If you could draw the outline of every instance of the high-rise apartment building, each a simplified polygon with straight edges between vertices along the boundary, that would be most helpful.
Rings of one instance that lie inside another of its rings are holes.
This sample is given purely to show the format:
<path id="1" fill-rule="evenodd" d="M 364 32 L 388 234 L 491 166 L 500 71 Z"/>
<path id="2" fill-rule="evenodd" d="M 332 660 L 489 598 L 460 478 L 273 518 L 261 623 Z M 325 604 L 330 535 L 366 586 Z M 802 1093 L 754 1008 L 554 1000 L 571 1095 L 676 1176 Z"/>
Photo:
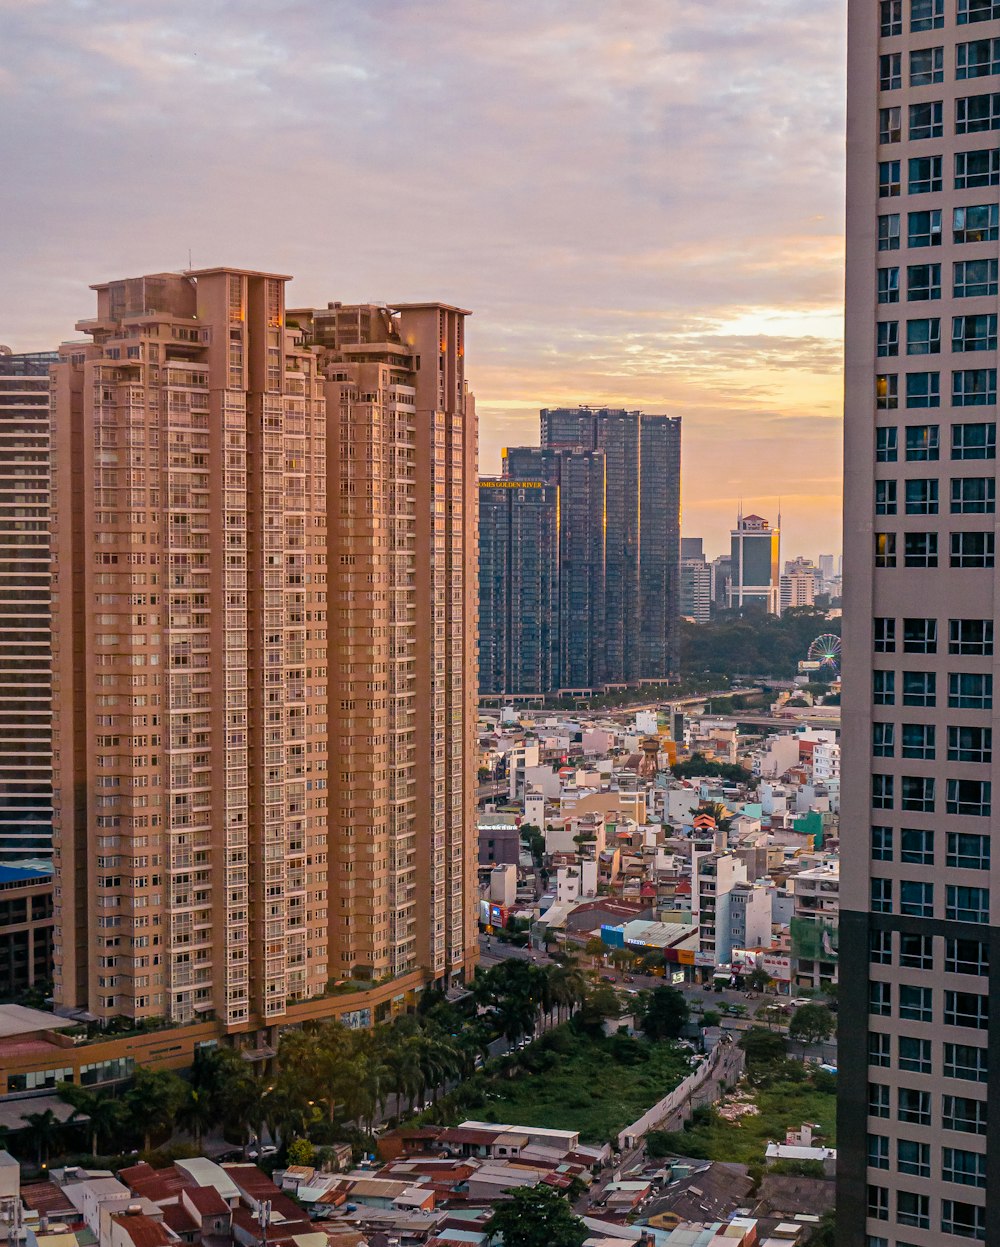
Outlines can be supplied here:
<path id="1" fill-rule="evenodd" d="M 541 696 L 557 686 L 558 638 L 558 543 L 559 487 L 541 482 L 482 478 L 479 483 L 479 693 L 500 696 Z"/>
<path id="2" fill-rule="evenodd" d="M 728 604 L 731 609 L 742 610 L 748 606 L 763 607 L 768 613 L 777 614 L 780 610 L 779 585 L 780 550 L 780 524 L 772 529 L 768 520 L 756 515 L 744 515 L 740 513 L 736 526 L 731 532 L 731 568 L 728 592 Z"/>
<path id="3" fill-rule="evenodd" d="M 559 687 L 586 689 L 597 685 L 664 680 L 676 671 L 678 638 L 680 510 L 680 419 L 636 411 L 584 407 L 568 409 L 545 409 L 540 413 L 541 446 L 512 448 L 505 452 L 503 471 L 507 479 L 540 479 L 560 487 Z"/>
<path id="4" fill-rule="evenodd" d="M 801 557 L 794 560 L 787 561 L 779 582 L 779 604 L 781 613 L 790 608 L 814 605 L 817 592 L 821 591 L 822 582 L 819 570 L 811 561 Z"/>
<path id="5" fill-rule="evenodd" d="M 15 354 L 0 347 L 0 864 L 49 862 L 52 854 L 51 630 L 49 544 L 50 462 L 49 366 L 58 358 L 54 353 Z"/>
<path id="6" fill-rule="evenodd" d="M 681 538 L 681 555 L 679 579 L 679 610 L 682 617 L 688 618 L 697 623 L 706 623 L 710 621 L 712 605 L 712 568 L 703 554 L 703 538 Z"/>
<path id="7" fill-rule="evenodd" d="M 268 1025 L 346 977 L 380 978 L 419 968 L 440 981 L 469 968 L 471 868 L 462 836 L 474 835 L 469 702 L 474 695 L 474 659 L 464 634 L 474 630 L 475 422 L 464 391 L 460 313 L 434 304 L 397 310 L 354 309 L 354 342 L 323 339 L 320 313 L 291 324 L 285 315 L 285 276 L 230 269 L 208 269 L 99 284 L 97 318 L 80 324 L 92 341 L 64 346 L 53 376 L 54 805 L 56 873 L 55 998 L 98 1017 L 216 1017 L 228 1031 Z"/>
<path id="8" fill-rule="evenodd" d="M 995 1209 L 1000 1207 L 1000 861 L 992 859 L 993 697 L 997 578 L 995 568 L 997 293 L 1000 181 L 999 121 L 1000 5 L 992 0 L 849 0 L 847 245 L 844 715 L 840 940 L 841 963 L 838 1242 L 847 1247 L 899 1247 L 1000 1241 Z"/>

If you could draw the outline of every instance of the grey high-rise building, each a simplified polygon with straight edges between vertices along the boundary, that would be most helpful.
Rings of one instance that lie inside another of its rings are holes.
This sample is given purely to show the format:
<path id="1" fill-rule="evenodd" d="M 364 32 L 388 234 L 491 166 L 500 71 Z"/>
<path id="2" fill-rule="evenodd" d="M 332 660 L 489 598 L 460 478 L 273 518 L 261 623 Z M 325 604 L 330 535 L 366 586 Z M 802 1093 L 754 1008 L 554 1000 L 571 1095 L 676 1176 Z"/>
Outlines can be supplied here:
<path id="1" fill-rule="evenodd" d="M 54 353 L 14 354 L 0 347 L 0 865 L 52 858 L 52 792 L 50 563 L 50 456 L 49 367 L 59 357 Z"/>
<path id="2" fill-rule="evenodd" d="M 698 623 L 707 623 L 711 619 L 713 570 L 703 552 L 703 538 L 682 538 L 680 543 L 681 551 L 679 589 L 680 611 L 682 616 Z"/>
<path id="3" fill-rule="evenodd" d="M 840 1247 L 947 1247 L 971 1241 L 1000 1244 L 1000 857 L 992 855 L 994 776 L 1000 779 L 992 748 L 998 579 L 996 569 L 997 252 L 1000 235 L 1000 94 L 1000 2 L 996 0 L 849 0 L 845 450 L 844 689 L 841 889 L 837 1242 Z"/>
<path id="4" fill-rule="evenodd" d="M 780 525 L 772 529 L 768 520 L 756 515 L 745 515 L 741 513 L 731 534 L 731 572 L 728 603 L 731 608 L 740 611 L 749 606 L 761 607 L 770 613 L 779 614 Z"/>
<path id="5" fill-rule="evenodd" d="M 541 411 L 541 447 L 508 449 L 504 461 L 504 476 L 514 479 L 536 476 L 560 486 L 560 687 L 587 688 L 597 685 L 666 679 L 677 669 L 677 622 L 679 602 L 680 419 L 636 411 L 581 407 Z"/>
<path id="6" fill-rule="evenodd" d="M 482 695 L 527 696 L 545 694 L 558 685 L 558 550 L 559 486 L 542 482 L 484 478 L 479 481 L 479 686 Z"/>

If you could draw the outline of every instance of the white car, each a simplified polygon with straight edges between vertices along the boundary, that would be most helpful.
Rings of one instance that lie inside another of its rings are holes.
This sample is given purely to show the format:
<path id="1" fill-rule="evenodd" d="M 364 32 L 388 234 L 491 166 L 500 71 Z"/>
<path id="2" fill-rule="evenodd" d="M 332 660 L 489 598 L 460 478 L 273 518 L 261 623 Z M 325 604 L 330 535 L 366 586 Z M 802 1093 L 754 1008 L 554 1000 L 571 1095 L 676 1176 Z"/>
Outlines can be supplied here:
<path id="1" fill-rule="evenodd" d="M 803 998 L 793 998 L 788 1001 L 788 1003 L 791 1008 L 797 1008 L 814 1003 L 811 999 L 802 997 Z"/>

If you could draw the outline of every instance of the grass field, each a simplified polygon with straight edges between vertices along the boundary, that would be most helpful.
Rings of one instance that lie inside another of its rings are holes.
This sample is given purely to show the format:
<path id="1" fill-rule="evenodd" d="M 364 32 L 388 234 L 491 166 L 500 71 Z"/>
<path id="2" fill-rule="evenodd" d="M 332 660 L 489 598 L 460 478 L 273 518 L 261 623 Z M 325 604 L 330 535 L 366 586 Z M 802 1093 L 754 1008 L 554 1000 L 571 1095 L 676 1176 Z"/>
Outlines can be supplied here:
<path id="1" fill-rule="evenodd" d="M 467 1086 L 450 1116 L 579 1131 L 584 1142 L 609 1142 L 624 1128 L 672 1090 L 689 1072 L 686 1055 L 667 1042 L 654 1044 L 621 1036 L 597 1038 L 571 1033 L 565 1027 L 540 1041 L 525 1055 L 529 1068 L 519 1070 L 512 1079 L 480 1076 Z"/>

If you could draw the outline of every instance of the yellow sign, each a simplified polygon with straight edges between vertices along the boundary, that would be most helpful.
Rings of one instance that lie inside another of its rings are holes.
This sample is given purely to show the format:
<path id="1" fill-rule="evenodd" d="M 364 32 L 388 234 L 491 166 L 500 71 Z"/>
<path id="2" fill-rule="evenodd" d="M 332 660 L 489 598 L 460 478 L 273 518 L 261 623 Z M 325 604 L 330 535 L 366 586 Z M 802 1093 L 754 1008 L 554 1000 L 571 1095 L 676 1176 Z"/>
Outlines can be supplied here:
<path id="1" fill-rule="evenodd" d="M 504 479 L 502 480 L 480 480 L 479 484 L 480 488 L 504 488 L 508 489 L 523 488 L 542 488 L 544 483 L 540 481 L 527 481 Z"/>

